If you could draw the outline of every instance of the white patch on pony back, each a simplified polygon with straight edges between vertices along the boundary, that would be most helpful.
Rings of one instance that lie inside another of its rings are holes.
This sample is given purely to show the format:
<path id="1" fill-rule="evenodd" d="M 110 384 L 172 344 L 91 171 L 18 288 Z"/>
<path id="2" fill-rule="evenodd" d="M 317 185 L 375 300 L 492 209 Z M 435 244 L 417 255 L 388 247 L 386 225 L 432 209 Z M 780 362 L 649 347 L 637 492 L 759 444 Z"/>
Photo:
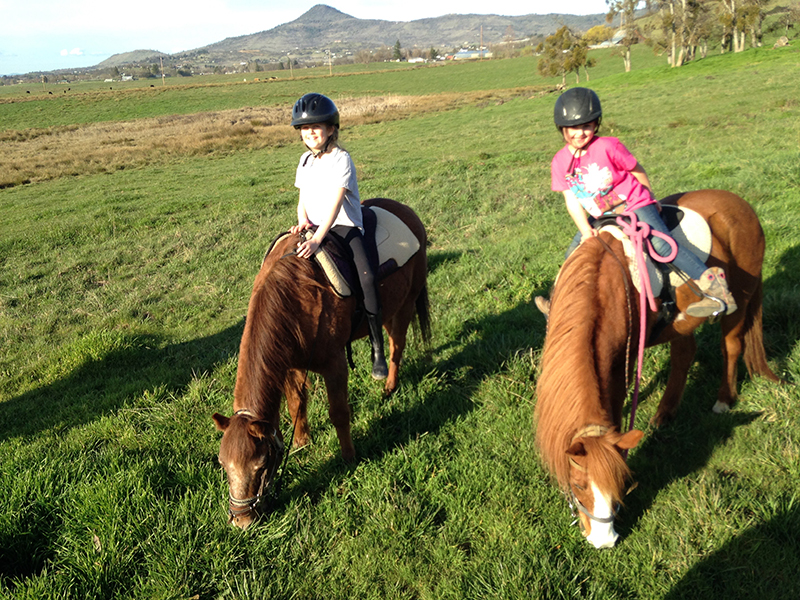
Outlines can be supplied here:
<path id="1" fill-rule="evenodd" d="M 619 537 L 614 528 L 613 520 L 607 523 L 598 522 L 597 520 L 590 519 L 591 529 L 586 538 L 594 547 L 599 549 L 606 548 L 612 548 Z M 593 482 L 591 488 L 594 499 L 594 504 L 592 513 L 596 518 L 601 519 L 608 518 L 613 516 L 613 511 L 609 499 L 601 493 Z"/>

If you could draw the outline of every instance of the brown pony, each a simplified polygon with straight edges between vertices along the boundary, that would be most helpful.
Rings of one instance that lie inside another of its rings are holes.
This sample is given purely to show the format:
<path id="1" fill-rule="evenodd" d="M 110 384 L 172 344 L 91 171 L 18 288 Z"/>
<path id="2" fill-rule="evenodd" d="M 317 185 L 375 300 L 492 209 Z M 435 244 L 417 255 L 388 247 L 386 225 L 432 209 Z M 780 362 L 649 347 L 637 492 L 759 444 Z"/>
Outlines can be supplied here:
<path id="1" fill-rule="evenodd" d="M 343 458 L 350 462 L 356 455 L 351 437 L 346 344 L 350 338 L 356 306 L 355 297 L 341 298 L 334 293 L 316 262 L 292 255 L 300 236 L 289 236 L 279 242 L 264 262 L 255 280 L 240 348 L 232 417 L 213 414 L 216 427 L 224 432 L 218 458 L 229 476 L 229 519 L 243 529 L 254 520 L 262 497 L 272 484 L 283 454 L 283 439 L 279 424 L 281 397 L 285 395 L 294 428 L 293 444 L 297 447 L 306 445 L 310 438 L 306 407 L 306 372 L 310 370 L 323 376 L 328 396 L 330 419 L 336 430 Z M 398 372 L 409 325 L 416 314 L 423 341 L 427 342 L 430 335 L 427 283 L 426 231 L 418 216 L 407 206 L 389 199 L 372 199 L 363 203 L 380 207 L 399 217 L 419 240 L 420 249 L 406 264 L 379 282 L 383 320 L 389 336 L 390 365 L 384 392 L 390 395 L 398 385 Z M 368 333 L 365 321 L 356 328 L 353 338 L 364 338 Z"/>
<path id="2" fill-rule="evenodd" d="M 632 283 L 621 243 L 606 232 L 583 243 L 567 260 L 560 271 L 553 293 L 540 375 L 537 386 L 536 427 L 537 445 L 544 463 L 579 513 L 582 530 L 589 541 L 598 548 L 613 546 L 618 536 L 612 527 L 616 509 L 621 504 L 627 479 L 631 474 L 623 455 L 640 441 L 644 433 L 635 429 L 623 434 L 621 419 L 627 388 L 633 372 L 640 327 L 639 296 Z M 671 196 L 662 202 L 696 210 L 709 223 L 712 233 L 712 250 L 707 265 L 723 267 L 739 310 L 721 318 L 724 371 L 714 412 L 727 412 L 736 399 L 737 361 L 743 350 L 748 373 L 781 382 L 767 365 L 762 334 L 762 264 L 765 246 L 764 234 L 755 212 L 742 198 L 724 191 L 704 190 Z M 696 349 L 693 331 L 706 320 L 685 315 L 684 309 L 697 298 L 686 284 L 676 290 L 677 318 L 647 345 L 670 343 L 671 366 L 667 386 L 652 421 L 657 427 L 669 421 L 676 415 Z M 658 317 L 648 310 L 646 324 L 648 340 Z"/>

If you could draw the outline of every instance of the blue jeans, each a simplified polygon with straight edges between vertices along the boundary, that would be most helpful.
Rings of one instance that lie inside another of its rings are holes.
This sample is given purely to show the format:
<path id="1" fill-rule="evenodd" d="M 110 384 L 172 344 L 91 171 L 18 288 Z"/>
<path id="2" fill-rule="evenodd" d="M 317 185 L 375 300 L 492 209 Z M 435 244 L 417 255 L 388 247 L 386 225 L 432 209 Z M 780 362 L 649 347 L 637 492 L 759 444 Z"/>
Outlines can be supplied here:
<path id="1" fill-rule="evenodd" d="M 708 267 L 692 252 L 678 245 L 678 252 L 672 263 L 676 267 L 684 272 L 692 279 L 697 280 Z M 651 228 L 669 236 L 669 232 L 661 217 L 656 204 L 652 204 L 634 211 L 640 221 L 648 224 Z M 669 255 L 671 251 L 671 247 L 666 241 L 659 237 L 650 235 L 649 239 L 655 251 L 662 257 Z M 572 241 L 565 254 L 565 259 L 577 248 L 583 236 L 578 232 Z M 590 226 L 595 221 L 594 217 L 589 217 Z"/>

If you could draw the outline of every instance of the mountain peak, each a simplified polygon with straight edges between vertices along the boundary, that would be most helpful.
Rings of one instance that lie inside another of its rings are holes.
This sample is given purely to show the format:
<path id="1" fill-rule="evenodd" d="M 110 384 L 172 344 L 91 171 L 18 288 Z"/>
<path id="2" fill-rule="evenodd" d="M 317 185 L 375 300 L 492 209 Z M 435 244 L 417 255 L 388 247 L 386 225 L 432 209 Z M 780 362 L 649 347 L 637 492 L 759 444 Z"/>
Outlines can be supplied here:
<path id="1" fill-rule="evenodd" d="M 317 4 L 310 9 L 298 18 L 295 22 L 308 23 L 321 23 L 319 22 L 329 23 L 333 21 L 340 21 L 343 19 L 352 19 L 355 18 L 342 12 L 330 6 L 323 4 Z"/>

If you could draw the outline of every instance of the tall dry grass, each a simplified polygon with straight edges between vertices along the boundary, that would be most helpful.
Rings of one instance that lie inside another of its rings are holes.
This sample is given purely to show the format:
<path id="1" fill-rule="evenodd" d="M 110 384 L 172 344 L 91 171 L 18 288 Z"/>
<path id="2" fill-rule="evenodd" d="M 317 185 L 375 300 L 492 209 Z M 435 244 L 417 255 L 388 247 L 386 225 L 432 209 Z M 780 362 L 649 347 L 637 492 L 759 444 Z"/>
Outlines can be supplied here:
<path id="1" fill-rule="evenodd" d="M 166 161 L 177 157 L 280 146 L 295 141 L 297 136 L 289 125 L 291 108 L 287 107 L 251 107 L 221 111 L 122 121 L 0 132 L 0 188 L 63 177 L 106 172 Z M 535 88 L 519 88 L 514 90 L 419 96 L 364 97 L 336 99 L 344 120 L 350 126 L 404 118 L 425 112 L 449 110 L 465 104 L 499 101 L 511 96 L 536 94 Z"/>

